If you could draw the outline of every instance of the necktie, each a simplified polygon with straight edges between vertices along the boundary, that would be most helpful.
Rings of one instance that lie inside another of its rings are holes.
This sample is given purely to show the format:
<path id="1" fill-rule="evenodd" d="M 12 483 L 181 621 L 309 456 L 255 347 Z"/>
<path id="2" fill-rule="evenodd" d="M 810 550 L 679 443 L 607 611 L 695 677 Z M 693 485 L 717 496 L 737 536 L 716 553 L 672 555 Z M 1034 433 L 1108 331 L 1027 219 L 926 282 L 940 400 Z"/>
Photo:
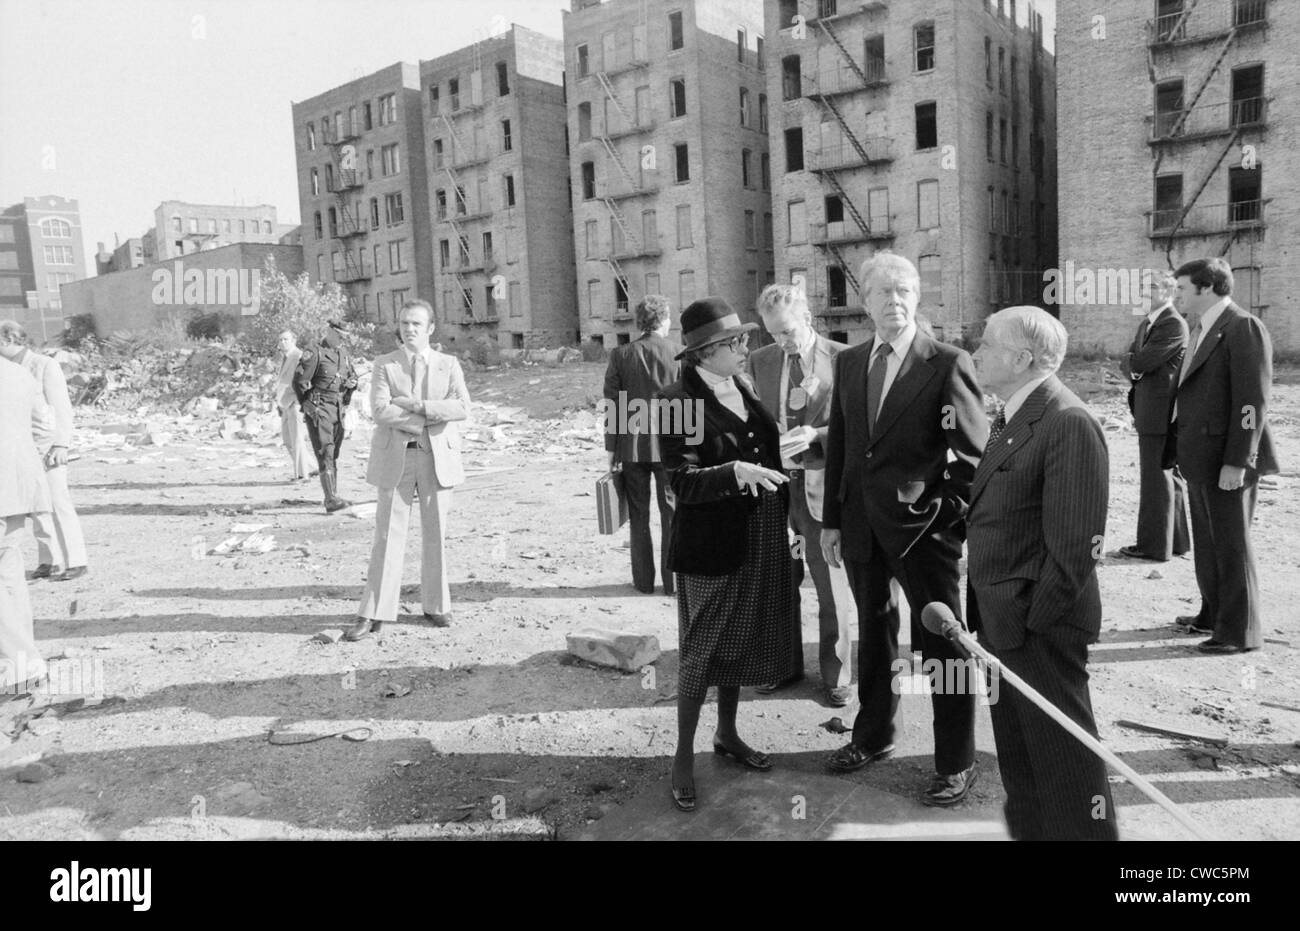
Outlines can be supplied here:
<path id="1" fill-rule="evenodd" d="M 1005 415 L 1005 405 L 999 405 L 997 412 L 991 426 L 989 437 L 986 446 L 986 453 L 991 450 L 999 437 L 1006 428 L 1007 422 Z"/>
<path id="2" fill-rule="evenodd" d="M 807 399 L 805 394 L 804 403 L 796 410 L 791 403 L 796 389 L 800 388 L 804 378 L 800 355 L 789 356 L 789 365 L 785 417 L 787 430 L 801 421 L 802 414 L 807 408 Z"/>
<path id="3" fill-rule="evenodd" d="M 877 350 L 869 370 L 867 382 L 868 436 L 874 435 L 878 411 L 881 405 L 887 368 L 887 361 L 892 349 L 890 343 L 882 343 Z"/>
<path id="4" fill-rule="evenodd" d="M 1197 349 L 1201 334 L 1201 327 L 1199 321 L 1191 330 L 1186 350 L 1184 354 L 1182 369 L 1180 376 L 1180 383 L 1186 377 L 1187 373 L 1191 366 L 1192 361 Z"/>
<path id="5" fill-rule="evenodd" d="M 417 355 L 413 357 L 412 368 L 412 377 L 414 393 L 417 399 L 421 399 L 425 398 L 426 388 L 425 378 L 426 374 L 426 367 L 425 362 L 422 356 Z"/>

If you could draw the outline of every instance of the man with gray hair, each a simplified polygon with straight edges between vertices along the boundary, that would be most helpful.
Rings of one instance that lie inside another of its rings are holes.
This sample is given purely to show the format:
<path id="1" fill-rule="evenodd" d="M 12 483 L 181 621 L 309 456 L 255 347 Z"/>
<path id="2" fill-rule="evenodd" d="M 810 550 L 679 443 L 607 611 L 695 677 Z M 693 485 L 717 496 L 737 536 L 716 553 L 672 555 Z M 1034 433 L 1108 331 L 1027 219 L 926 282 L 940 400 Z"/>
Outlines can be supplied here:
<path id="1" fill-rule="evenodd" d="M 77 579 L 87 572 L 87 555 L 83 532 L 68 487 L 68 454 L 74 426 L 72 406 L 61 366 L 52 357 L 30 350 L 25 329 L 14 320 L 0 321 L 0 355 L 24 368 L 38 384 L 43 401 L 54 414 L 54 430 L 47 442 L 42 441 L 39 449 L 45 469 L 52 511 L 33 514 L 33 530 L 38 546 L 38 565 L 31 578 L 64 581 Z"/>
<path id="2" fill-rule="evenodd" d="M 655 561 L 649 523 L 649 501 L 652 478 L 655 484 L 661 526 L 660 571 L 664 594 L 675 594 L 669 551 L 674 507 L 660 457 L 656 419 L 652 416 L 646 430 L 638 429 L 643 419 L 607 416 L 605 441 L 610 471 L 621 471 L 630 524 L 632 577 L 635 588 L 642 593 L 653 593 L 655 580 Z M 637 339 L 611 350 L 604 381 L 604 397 L 614 412 L 628 412 L 636 404 L 652 407 L 656 394 L 679 378 L 679 365 L 676 359 L 683 347 L 666 338 L 672 324 L 669 300 L 661 295 L 646 295 L 637 305 L 634 319 L 641 334 Z M 629 426 L 628 433 L 608 429 L 615 424 Z"/>
<path id="3" fill-rule="evenodd" d="M 844 561 L 858 611 L 858 687 L 860 703 L 850 743 L 833 754 L 827 765 L 837 772 L 854 771 L 894 753 L 895 719 L 902 689 L 898 679 L 909 663 L 897 654 L 901 618 L 893 584 L 899 584 L 911 609 L 911 650 L 919 650 L 930 674 L 935 769 L 923 799 L 929 805 L 948 806 L 962 802 L 976 778 L 974 736 L 975 690 L 957 686 L 939 671 L 965 661 L 949 641 L 924 629 L 917 621 L 923 606 L 938 601 L 961 616 L 959 565 L 970 484 L 989 426 L 970 354 L 922 333 L 915 322 L 921 287 L 916 267 L 900 254 L 880 253 L 862 265 L 863 301 L 875 325 L 875 337 L 836 356 L 829 431 L 822 545 L 828 565 L 837 566 Z"/>
<path id="4" fill-rule="evenodd" d="M 823 699 L 832 707 L 845 707 L 851 697 L 853 600 L 845 568 L 828 566 L 820 547 L 826 467 L 826 439 L 829 426 L 835 356 L 848 347 L 820 336 L 814 329 L 806 296 L 801 289 L 786 284 L 771 284 L 760 294 L 757 307 L 764 326 L 775 342 L 751 353 L 745 363 L 760 400 L 782 430 L 781 465 L 790 480 L 789 524 L 796 536 L 794 593 L 795 613 L 791 620 L 794 665 L 787 680 L 758 689 L 765 693 L 804 676 L 799 586 L 802 581 L 805 561 L 817 592 L 819 623 L 819 664 Z"/>
<path id="5" fill-rule="evenodd" d="M 1102 610 L 1096 568 L 1103 549 L 1108 502 L 1108 452 L 1103 429 L 1084 403 L 1055 377 L 1068 345 L 1064 325 L 1040 308 L 1019 305 L 993 314 L 988 320 L 975 360 L 983 386 L 1003 401 L 973 480 L 966 523 L 968 535 L 968 616 L 971 628 L 994 656 L 1093 736 L 1097 735 L 1088 687 L 1087 646 L 1099 637 Z M 1116 817 L 1103 762 L 1014 689 L 1002 689 L 991 711 L 998 761 L 1006 794 L 1005 813 L 1010 834 L 1016 840 L 1117 840 Z"/>
<path id="6" fill-rule="evenodd" d="M 1161 562 L 1190 551 L 1183 480 L 1174 467 L 1174 436 L 1171 427 L 1178 377 L 1188 338 L 1188 326 L 1173 305 L 1177 282 L 1171 272 L 1150 269 L 1143 273 L 1148 306 L 1134 310 L 1144 315 L 1127 355 L 1121 361 L 1121 368 L 1132 384 L 1127 398 L 1139 438 L 1140 497 L 1137 518 L 1136 544 L 1119 548 L 1119 556 Z"/>

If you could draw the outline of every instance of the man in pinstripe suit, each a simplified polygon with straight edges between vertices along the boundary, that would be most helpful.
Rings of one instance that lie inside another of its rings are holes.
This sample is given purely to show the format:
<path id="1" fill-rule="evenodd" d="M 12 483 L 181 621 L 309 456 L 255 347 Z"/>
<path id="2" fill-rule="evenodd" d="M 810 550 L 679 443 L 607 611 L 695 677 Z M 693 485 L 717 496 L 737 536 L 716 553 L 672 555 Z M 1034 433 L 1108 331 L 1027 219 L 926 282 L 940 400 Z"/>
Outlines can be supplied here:
<path id="1" fill-rule="evenodd" d="M 990 316 L 975 361 L 983 386 L 1004 401 L 973 479 L 968 516 L 968 619 L 990 652 L 1086 730 L 1096 736 L 1088 686 L 1087 645 L 1098 640 L 1102 610 L 1095 564 L 1102 554 L 1108 502 L 1108 452 L 1102 428 L 1086 406 L 1054 376 L 1067 350 L 1067 334 L 1061 323 L 1037 307 L 1012 307 Z M 1116 840 L 1115 810 L 1102 761 L 1012 688 L 1000 689 L 991 712 L 1000 769 L 1006 794 L 1005 812 L 1011 837 L 1018 840 Z"/>

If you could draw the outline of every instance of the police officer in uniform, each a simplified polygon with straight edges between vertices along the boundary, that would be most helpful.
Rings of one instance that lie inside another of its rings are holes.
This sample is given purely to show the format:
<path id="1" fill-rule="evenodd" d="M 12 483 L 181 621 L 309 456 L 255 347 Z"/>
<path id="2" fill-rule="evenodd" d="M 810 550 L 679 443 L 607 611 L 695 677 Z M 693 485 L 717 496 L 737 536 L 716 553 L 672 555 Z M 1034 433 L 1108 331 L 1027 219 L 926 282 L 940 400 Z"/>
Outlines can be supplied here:
<path id="1" fill-rule="evenodd" d="M 352 362 L 342 343 L 342 323 L 330 320 L 316 348 L 304 350 L 295 374 L 294 389 L 300 402 L 308 434 L 317 459 L 326 512 L 330 513 L 349 506 L 351 502 L 337 496 L 337 480 L 336 465 L 344 435 L 343 417 L 358 382 Z"/>

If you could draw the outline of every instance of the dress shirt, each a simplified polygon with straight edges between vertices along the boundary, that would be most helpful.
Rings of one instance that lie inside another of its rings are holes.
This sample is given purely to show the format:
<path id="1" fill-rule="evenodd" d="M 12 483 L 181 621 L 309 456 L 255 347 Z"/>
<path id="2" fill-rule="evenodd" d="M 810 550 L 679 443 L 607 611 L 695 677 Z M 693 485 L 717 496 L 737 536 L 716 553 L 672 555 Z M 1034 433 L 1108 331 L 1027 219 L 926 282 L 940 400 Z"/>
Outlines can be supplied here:
<path id="1" fill-rule="evenodd" d="M 1004 413 L 1005 420 L 1009 424 L 1016 413 L 1031 394 L 1050 377 L 1050 374 L 1035 379 L 1022 386 L 1005 402 Z"/>
<path id="2" fill-rule="evenodd" d="M 1194 355 L 1204 338 L 1206 333 L 1214 326 L 1221 314 L 1226 308 L 1230 300 L 1230 296 L 1226 296 L 1205 310 L 1200 318 L 1198 338 L 1195 345 L 1189 348 L 1188 356 Z"/>
<path id="3" fill-rule="evenodd" d="M 412 372 L 412 386 L 413 398 L 422 402 L 426 399 L 420 393 L 420 386 L 414 382 L 414 362 L 417 354 L 403 345 L 402 350 L 406 358 L 408 370 Z M 431 362 L 430 357 L 430 350 L 426 348 L 418 353 L 424 364 L 424 371 L 423 376 L 425 383 L 425 392 L 427 389 Z M 431 450 L 427 426 L 412 438 L 418 443 L 420 449 Z"/>
<path id="4" fill-rule="evenodd" d="M 900 369 L 903 361 L 914 339 L 916 332 L 915 323 L 908 325 L 901 333 L 890 342 L 892 352 L 886 359 L 886 369 L 885 376 L 876 413 L 877 417 L 890 388 Z M 873 363 L 877 353 L 883 342 L 878 335 L 873 340 L 870 359 Z"/>
<path id="5" fill-rule="evenodd" d="M 696 370 L 706 385 L 711 389 L 720 403 L 742 420 L 748 420 L 748 411 L 745 405 L 743 397 L 732 376 L 719 375 L 709 371 L 700 365 Z"/>

